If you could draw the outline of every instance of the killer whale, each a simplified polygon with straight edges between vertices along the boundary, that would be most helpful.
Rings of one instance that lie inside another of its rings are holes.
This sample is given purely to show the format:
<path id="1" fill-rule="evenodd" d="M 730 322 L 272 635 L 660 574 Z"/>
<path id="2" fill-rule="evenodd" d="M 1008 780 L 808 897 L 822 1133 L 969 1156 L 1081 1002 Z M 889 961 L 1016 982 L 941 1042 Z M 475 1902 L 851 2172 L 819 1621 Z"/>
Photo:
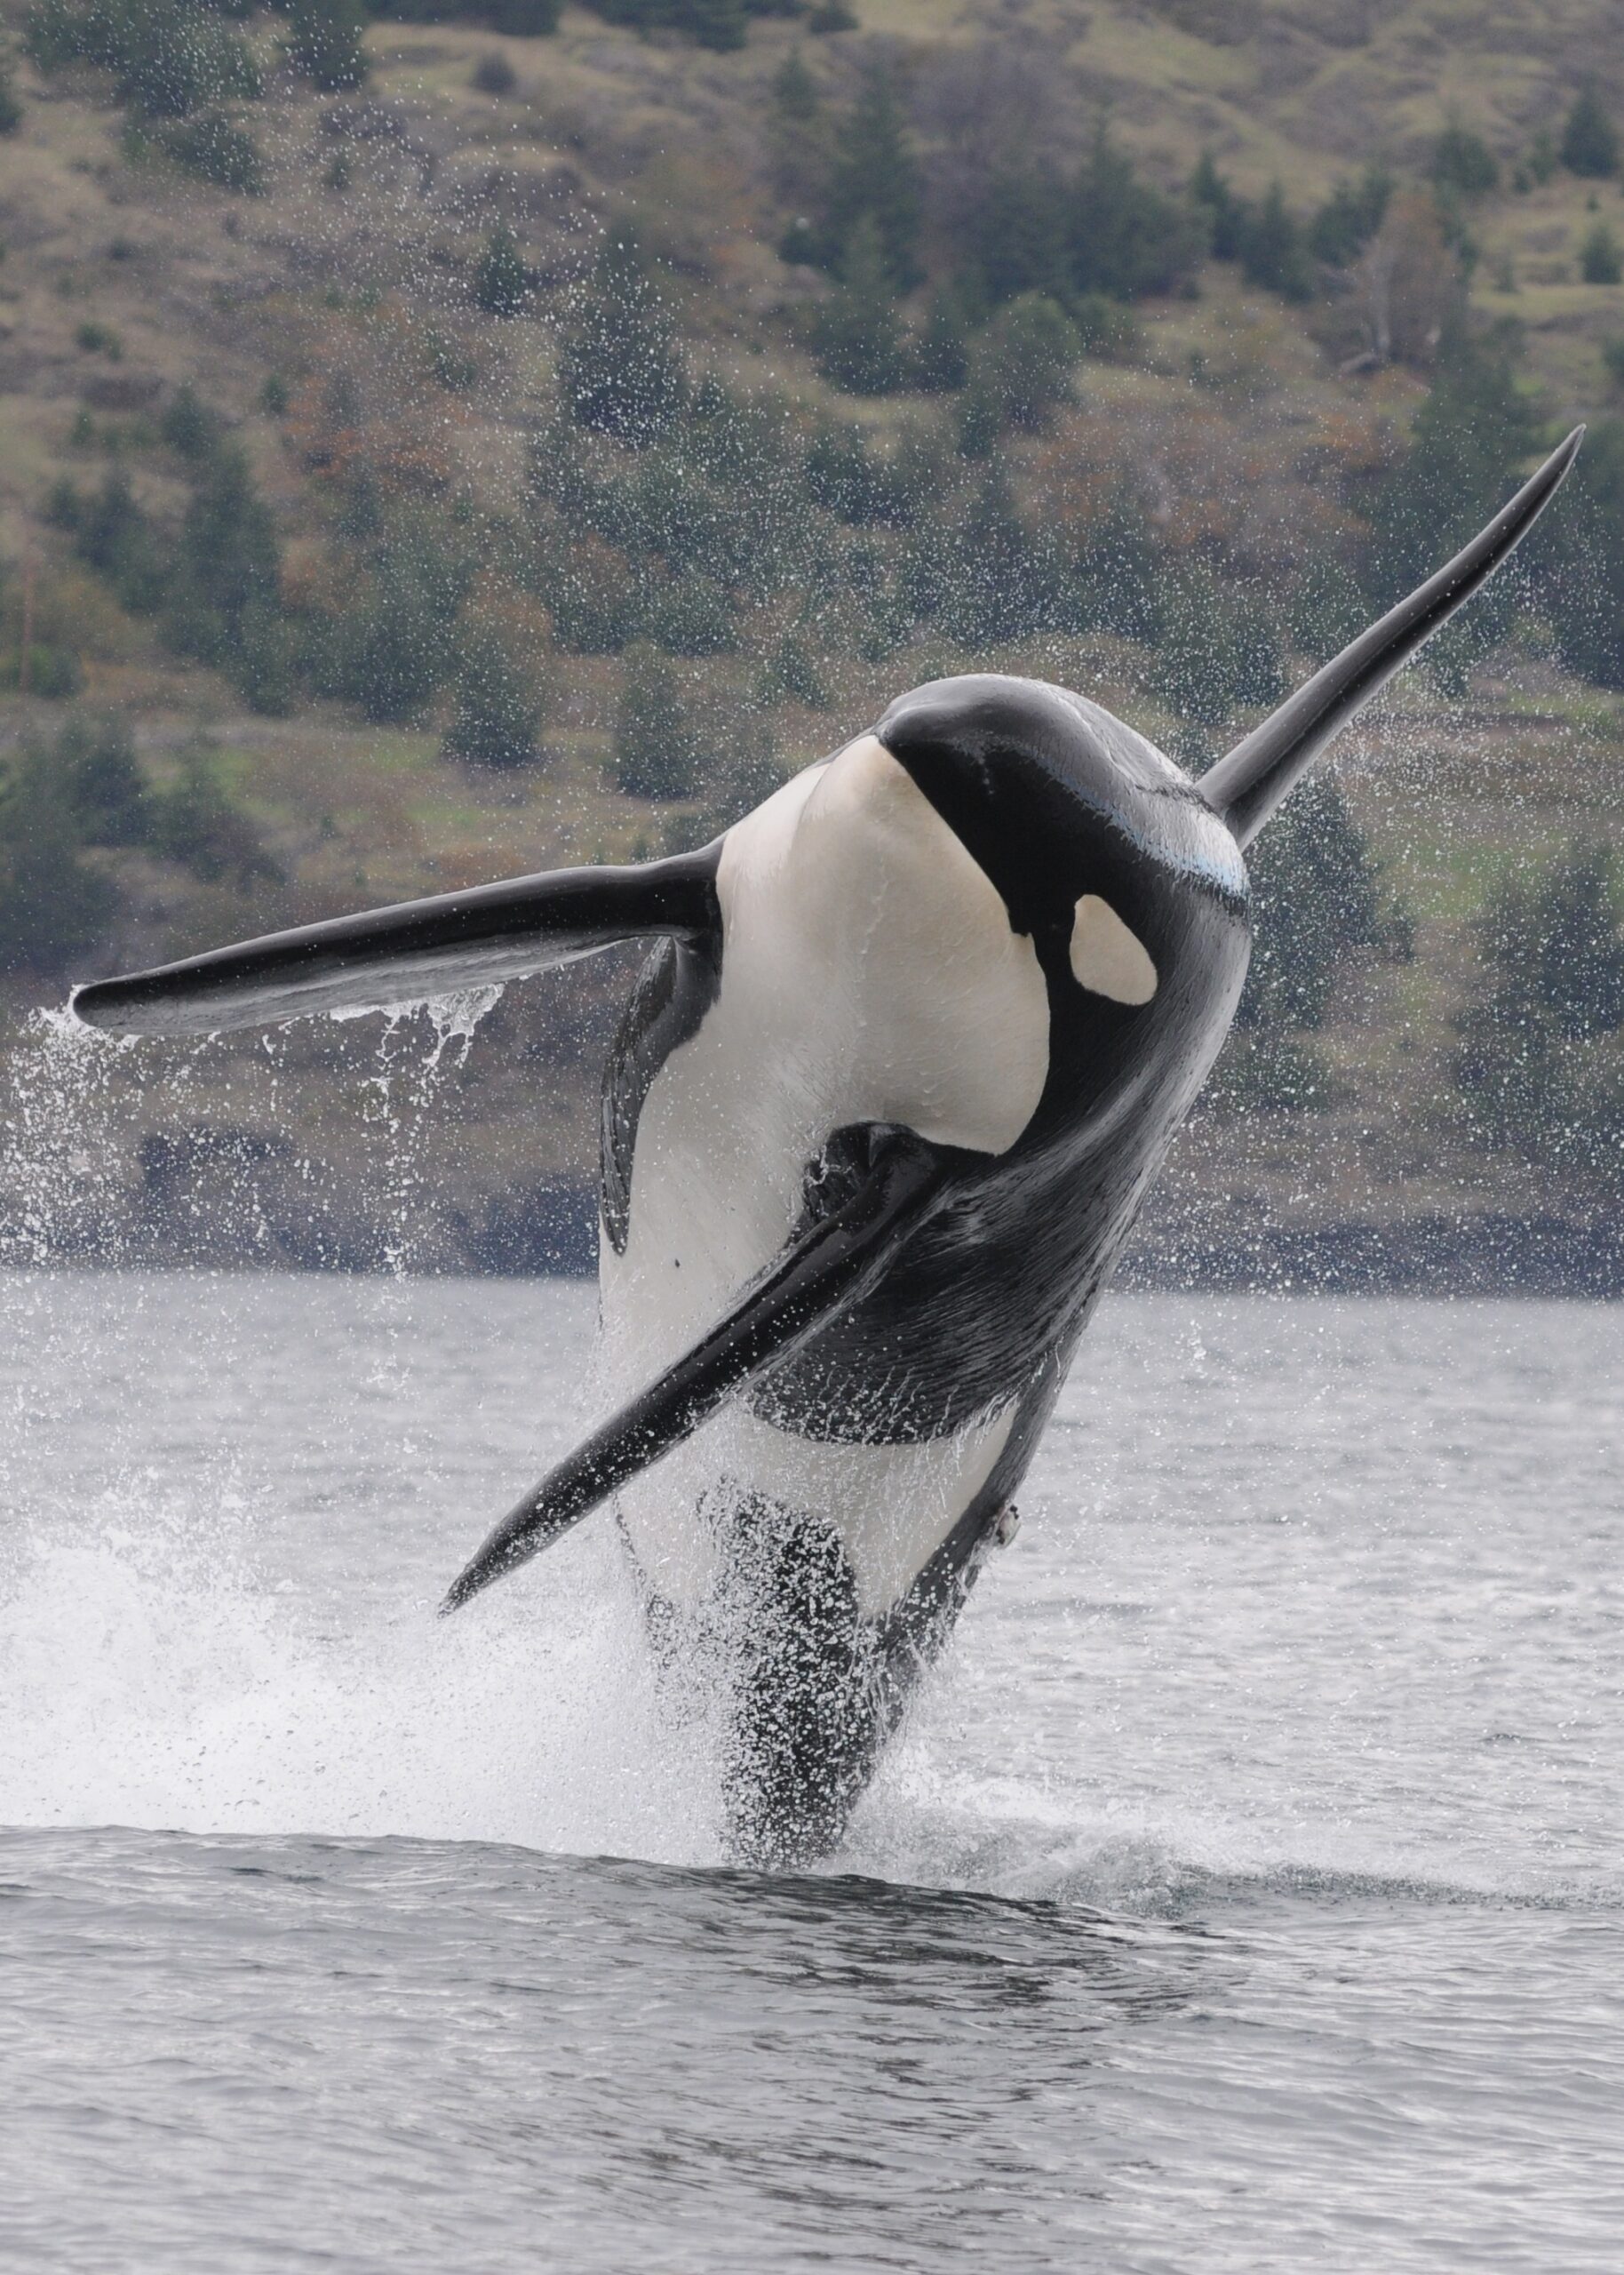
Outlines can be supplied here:
<path id="1" fill-rule="evenodd" d="M 933 682 L 897 699 L 869 732 L 798 775 L 709 847 L 649 865 L 541 874 L 312 926 L 76 991 L 80 1018 L 125 1034 L 193 1035 L 338 1009 L 391 1004 L 535 972 L 622 940 L 651 943 L 605 1068 L 601 1119 L 601 1309 L 607 1350 L 625 1401 L 496 1527 L 446 1597 L 451 1610 L 611 1500 L 662 1648 L 697 1636 L 714 1648 L 730 1699 L 728 1800 L 734 1848 L 760 1862 L 808 1856 L 833 1844 L 921 1665 L 948 1632 L 1028 1466 L 1059 1385 L 1153 1175 L 1224 1042 L 1251 947 L 1244 850 L 1337 731 L 1496 569 L 1548 503 L 1580 446 L 1577 430 L 1467 548 L 1321 670 L 1204 776 L 1193 779 L 1124 722 L 1067 690 L 991 674 Z M 673 1484 L 673 1458 L 709 1417 L 720 1417 L 714 1462 Z"/>

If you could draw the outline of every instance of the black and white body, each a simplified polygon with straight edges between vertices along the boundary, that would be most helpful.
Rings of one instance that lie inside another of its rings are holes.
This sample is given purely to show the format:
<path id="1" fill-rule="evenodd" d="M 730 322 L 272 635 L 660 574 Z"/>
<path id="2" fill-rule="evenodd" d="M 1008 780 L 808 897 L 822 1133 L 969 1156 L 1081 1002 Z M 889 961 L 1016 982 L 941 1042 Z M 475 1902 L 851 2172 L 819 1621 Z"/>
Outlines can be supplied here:
<path id="1" fill-rule="evenodd" d="M 493 1531 L 447 1600 L 455 1608 L 603 1503 L 614 1505 L 661 1645 L 703 1641 L 729 1697 L 728 1804 L 735 1848 L 759 1860 L 806 1856 L 832 1845 L 919 1665 L 948 1631 L 1033 1453 L 1049 1407 L 1150 1181 L 1227 1035 L 1251 945 L 1243 849 L 1340 727 L 1494 570 L 1551 497 L 1579 445 L 1573 435 L 1464 553 L 1321 672 L 1198 782 L 1110 713 L 1055 686 L 988 675 L 930 682 L 698 852 L 633 868 L 559 872 L 315 926 L 78 991 L 79 1017 L 118 1032 L 188 1035 L 329 1010 L 399 1002 L 526 973 L 630 938 L 653 942 L 604 1074 L 601 1309 L 608 1372 L 625 1403 Z"/>

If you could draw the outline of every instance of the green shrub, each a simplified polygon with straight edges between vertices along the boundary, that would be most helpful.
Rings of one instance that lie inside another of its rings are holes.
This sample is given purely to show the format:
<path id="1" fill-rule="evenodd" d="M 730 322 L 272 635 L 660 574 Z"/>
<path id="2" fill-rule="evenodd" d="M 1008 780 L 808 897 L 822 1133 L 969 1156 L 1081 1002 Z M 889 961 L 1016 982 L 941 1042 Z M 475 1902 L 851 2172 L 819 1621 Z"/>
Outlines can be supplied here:
<path id="1" fill-rule="evenodd" d="M 362 40 L 368 14 L 362 0 L 286 0 L 289 26 L 288 52 L 291 61 L 318 90 L 338 92 L 360 86 L 366 79 L 368 66 Z"/>
<path id="2" fill-rule="evenodd" d="M 1499 185 L 1499 164 L 1492 150 L 1481 137 L 1453 121 L 1436 140 L 1428 166 L 1431 178 L 1442 188 L 1467 199 L 1487 195 Z"/>
<path id="3" fill-rule="evenodd" d="M 513 235 L 505 223 L 498 223 L 487 237 L 474 274 L 474 297 L 478 307 L 486 313 L 506 319 L 521 315 L 532 292 L 531 280 Z"/>
<path id="4" fill-rule="evenodd" d="M 692 795 L 696 786 L 697 752 L 675 668 L 650 647 L 637 645 L 626 651 L 614 732 L 614 765 L 617 786 L 624 794 L 653 800 L 685 799 Z"/>
<path id="5" fill-rule="evenodd" d="M 923 327 L 912 350 L 911 378 L 912 385 L 927 393 L 951 393 L 961 388 L 968 376 L 971 338 L 975 328 L 972 297 L 959 284 L 951 284 L 932 294 Z"/>
<path id="6" fill-rule="evenodd" d="M 151 819 L 147 790 L 127 723 L 113 714 L 97 719 L 73 716 L 64 725 L 56 743 L 55 762 L 79 833 L 86 843 L 110 846 L 131 846 L 146 842 L 150 835 Z"/>
<path id="7" fill-rule="evenodd" d="M 793 627 L 786 631 L 765 659 L 758 683 L 758 695 L 768 705 L 787 699 L 819 711 L 828 708 L 831 699 L 828 689 L 818 670 L 808 639 L 800 627 Z"/>
<path id="8" fill-rule="evenodd" d="M 1075 329 L 1064 311 L 1054 301 L 1039 293 L 1026 293 L 1003 307 L 975 342 L 961 416 L 960 438 L 966 455 L 985 456 L 999 435 L 1010 429 L 1031 432 L 1042 430 L 1055 408 L 1074 397 L 1072 373 L 1081 347 Z"/>
<path id="9" fill-rule="evenodd" d="M 480 57 L 472 73 L 470 84 L 475 91 L 496 99 L 503 99 L 513 95 L 518 84 L 517 75 L 506 55 L 499 51 L 489 51 Z"/>
<path id="10" fill-rule="evenodd" d="M 1624 280 L 1624 251 L 1618 237 L 1605 221 L 1598 220 L 1588 234 L 1580 248 L 1580 266 L 1582 281 L 1592 285 L 1612 286 Z"/>
<path id="11" fill-rule="evenodd" d="M 561 395 L 569 416 L 577 424 L 635 448 L 646 448 L 671 431 L 687 395 L 682 357 L 652 287 L 640 246 L 631 231 L 619 228 L 603 244 L 588 280 L 573 294 L 564 333 L 561 366 Z"/>
<path id="12" fill-rule="evenodd" d="M 656 593 L 643 611 L 642 630 L 645 639 L 667 653 L 697 658 L 711 657 L 732 651 L 737 643 L 732 604 L 725 590 L 712 578 L 692 574 L 674 579 Z"/>
<path id="13" fill-rule="evenodd" d="M 257 98 L 263 90 L 258 66 L 243 38 L 198 0 L 36 0 L 24 17 L 24 47 L 39 68 L 47 71 L 76 61 L 101 65 L 112 72 L 117 94 L 137 116 L 155 119 L 185 117 L 205 106 Z"/>
<path id="14" fill-rule="evenodd" d="M 264 196 L 267 188 L 265 161 L 254 137 L 221 111 L 208 111 L 186 118 L 166 128 L 161 137 L 162 146 L 172 160 L 185 171 L 212 186 L 252 196 Z"/>
<path id="15" fill-rule="evenodd" d="M 1161 597 L 1159 637 L 1151 673 L 1152 688 L 1183 718 L 1200 727 L 1222 726 L 1239 708 L 1277 702 L 1284 687 L 1275 611 L 1267 602 L 1199 563 L 1186 563 L 1168 575 Z"/>
<path id="16" fill-rule="evenodd" d="M 83 684 L 83 672 L 78 656 L 68 648 L 35 641 L 24 651 L 10 653 L 0 667 L 0 684 L 50 700 L 67 700 L 77 695 Z"/>
<path id="17" fill-rule="evenodd" d="M 454 685 L 454 712 L 442 745 L 443 755 L 466 763 L 500 770 L 536 763 L 542 708 L 534 678 L 493 627 L 476 626 L 464 633 Z"/>
<path id="18" fill-rule="evenodd" d="M 221 780 L 218 750 L 205 739 L 198 737 L 181 749 L 175 782 L 149 794 L 150 839 L 153 848 L 208 883 L 229 880 L 242 884 L 280 876 L 278 866 L 267 853 L 257 827 Z"/>
<path id="19" fill-rule="evenodd" d="M 861 427 L 827 422 L 818 427 L 808 448 L 803 471 L 807 490 L 813 500 L 843 523 L 853 526 L 896 525 L 908 518 L 906 485 L 897 468 L 876 454 L 870 447 Z"/>

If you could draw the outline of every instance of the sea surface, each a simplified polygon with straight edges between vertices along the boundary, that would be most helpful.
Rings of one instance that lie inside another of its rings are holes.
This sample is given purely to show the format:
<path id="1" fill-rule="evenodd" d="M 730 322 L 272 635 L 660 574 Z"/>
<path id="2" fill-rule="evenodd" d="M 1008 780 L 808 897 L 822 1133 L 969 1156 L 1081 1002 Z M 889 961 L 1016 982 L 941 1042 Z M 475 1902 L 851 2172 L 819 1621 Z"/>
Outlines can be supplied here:
<path id="1" fill-rule="evenodd" d="M 571 1284 L 28 1273 L 0 1283 L 0 2264 L 89 2275 L 557 2270 L 585 2275 L 949 2270 L 1617 2273 L 1624 2249 L 1624 1308 L 1547 1305 L 1122 1297 L 1103 1308 L 999 1553 L 839 1856 L 818 1874 L 776 1880 L 725 1867 L 703 1736 L 665 1728 L 610 1527 L 600 1520 L 448 1622 L 434 1606 L 477 1539 L 587 1419 L 592 1292 Z"/>

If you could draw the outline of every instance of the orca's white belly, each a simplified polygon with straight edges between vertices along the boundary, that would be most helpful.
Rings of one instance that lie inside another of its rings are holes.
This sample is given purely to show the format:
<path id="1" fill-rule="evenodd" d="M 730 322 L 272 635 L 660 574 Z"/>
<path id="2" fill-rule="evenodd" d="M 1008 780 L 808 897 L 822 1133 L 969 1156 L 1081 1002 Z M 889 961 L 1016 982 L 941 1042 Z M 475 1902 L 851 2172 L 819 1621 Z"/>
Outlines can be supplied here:
<path id="1" fill-rule="evenodd" d="M 1014 932 L 999 894 L 903 770 L 871 737 L 824 766 L 807 770 L 728 835 L 717 881 L 724 925 L 720 988 L 696 1034 L 674 1050 L 651 1082 L 637 1123 L 625 1252 L 603 1241 L 601 1280 L 604 1365 L 617 1398 L 654 1380 L 731 1309 L 748 1283 L 776 1257 L 803 1211 L 803 1174 L 836 1130 L 856 1123 L 902 1123 L 928 1142 L 998 1153 L 1013 1143 L 1036 1107 L 1048 1068 L 1047 991 L 1030 939 Z M 878 1614 L 896 1602 L 987 1481 L 1012 1425 L 1007 1408 L 951 1438 L 900 1446 L 803 1440 L 732 1409 L 620 1495 L 621 1515 L 650 1585 L 679 1604 L 697 1601 L 712 1583 L 722 1546 L 697 1505 L 719 1478 L 832 1522 L 853 1564 L 863 1609 Z M 878 1408 L 888 1386 L 868 1386 Z"/>

